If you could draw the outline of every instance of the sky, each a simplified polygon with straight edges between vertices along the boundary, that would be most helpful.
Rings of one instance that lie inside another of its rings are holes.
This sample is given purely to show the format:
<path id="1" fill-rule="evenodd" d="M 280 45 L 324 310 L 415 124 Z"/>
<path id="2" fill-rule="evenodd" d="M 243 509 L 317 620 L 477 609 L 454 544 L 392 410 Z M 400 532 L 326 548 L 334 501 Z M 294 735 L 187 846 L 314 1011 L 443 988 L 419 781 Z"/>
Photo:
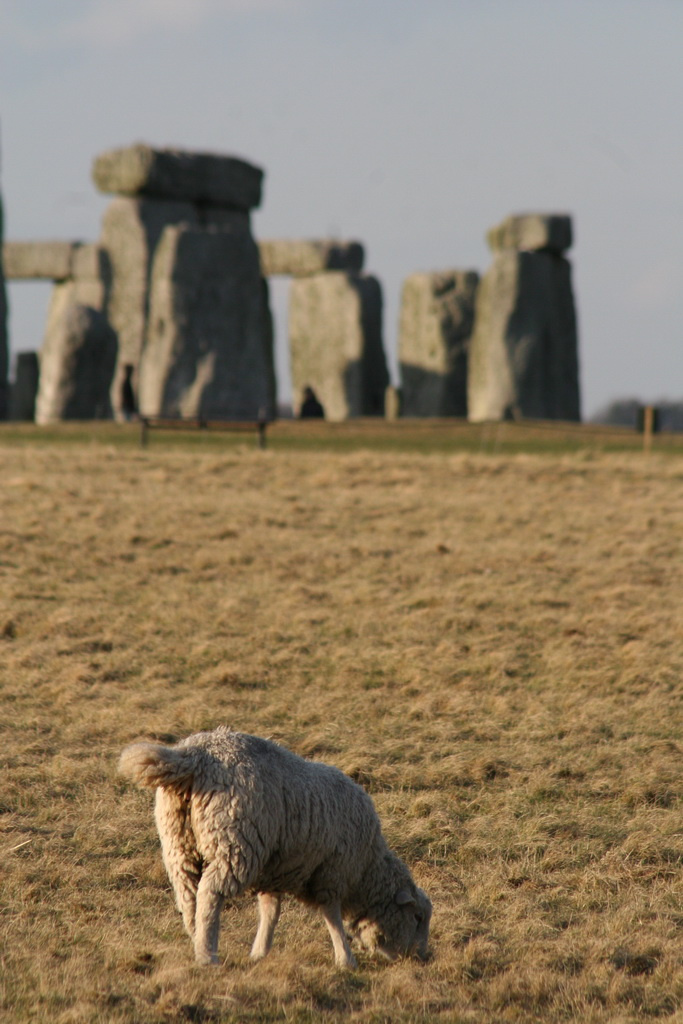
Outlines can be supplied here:
<path id="1" fill-rule="evenodd" d="M 683 73 L 683 3 L 679 0 L 59 0 L 3 0 L 0 4 L 0 182 L 7 240 L 97 240 L 108 197 L 98 194 L 91 180 L 91 162 L 100 151 L 137 142 L 238 155 L 266 170 L 263 204 L 252 216 L 257 238 L 339 237 L 364 243 L 367 271 L 379 277 L 384 294 L 384 339 L 393 381 L 398 384 L 396 353 L 402 281 L 417 270 L 486 269 L 492 263 L 484 233 L 512 212 L 567 212 L 573 216 L 575 243 L 570 253 L 578 315 L 583 416 L 588 418 L 614 398 L 637 397 L 644 401 L 683 398 Z M 11 352 L 40 348 L 50 285 L 15 282 L 8 284 Z M 286 336 L 287 282 L 272 281 L 280 399 L 290 394 Z"/>

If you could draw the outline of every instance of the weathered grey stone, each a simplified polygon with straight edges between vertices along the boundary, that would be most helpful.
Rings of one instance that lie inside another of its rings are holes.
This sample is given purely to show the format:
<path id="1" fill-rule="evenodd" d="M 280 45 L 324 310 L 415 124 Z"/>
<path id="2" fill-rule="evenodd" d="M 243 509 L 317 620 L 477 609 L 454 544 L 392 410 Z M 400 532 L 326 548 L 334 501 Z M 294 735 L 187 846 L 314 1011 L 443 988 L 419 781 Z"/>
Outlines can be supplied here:
<path id="1" fill-rule="evenodd" d="M 31 409 L 35 406 L 41 422 L 52 422 L 66 418 L 98 418 L 111 414 L 109 401 L 101 397 L 102 375 L 106 376 L 106 385 L 110 386 L 116 349 L 115 337 L 104 317 L 110 278 L 108 254 L 96 245 L 73 242 L 21 242 L 4 244 L 2 253 L 9 261 L 12 277 L 22 279 L 50 279 L 55 281 L 49 310 L 40 362 L 46 367 L 40 374 L 39 395 L 37 399 L 34 379 L 35 353 L 22 354 L 18 357 L 16 381 L 11 391 L 10 417 L 14 419 L 33 419 Z M 72 383 L 67 378 L 70 373 L 76 374 Z"/>
<path id="2" fill-rule="evenodd" d="M 375 277 L 337 272 L 329 272 L 293 280 L 290 291 L 289 328 L 291 364 L 295 414 L 298 414 L 305 387 L 312 387 L 323 406 L 327 420 L 340 421 L 355 416 L 382 415 L 388 376 L 382 338 L 382 296 L 380 284 Z"/>
<path id="3" fill-rule="evenodd" d="M 109 260 L 106 252 L 99 244 L 85 243 L 75 247 L 72 255 L 71 266 L 71 276 L 77 280 L 101 280 L 109 274 Z"/>
<path id="4" fill-rule="evenodd" d="M 72 276 L 67 283 L 72 284 L 71 295 L 74 303 L 88 306 L 101 312 L 106 311 L 111 283 L 111 268 L 108 252 L 96 244 L 84 244 L 78 246 L 74 251 L 72 259 Z"/>
<path id="5" fill-rule="evenodd" d="M 9 347 L 7 329 L 7 304 L 3 263 L 4 216 L 3 211 L 2 197 L 0 195 L 0 420 L 6 419 L 8 408 L 8 389 Z"/>
<path id="6" fill-rule="evenodd" d="M 510 249 L 519 251 L 528 250 L 546 250 L 557 253 L 561 253 L 570 248 L 573 240 L 571 216 L 562 214 L 524 214 L 510 216 L 487 233 L 487 242 L 494 252 Z"/>
<path id="7" fill-rule="evenodd" d="M 244 211 L 204 204 L 194 206 L 196 222 L 199 226 L 214 229 L 225 229 L 233 232 L 240 231 L 251 233 L 250 213 Z"/>
<path id="8" fill-rule="evenodd" d="M 263 322 L 263 341 L 265 357 L 265 366 L 267 389 L 267 398 L 265 410 L 261 410 L 269 420 L 276 417 L 277 411 L 277 381 L 275 363 L 275 327 L 270 302 L 270 290 L 267 278 L 261 277 L 261 303 Z"/>
<path id="9" fill-rule="evenodd" d="M 166 227 L 155 253 L 150 291 L 149 325 L 139 371 L 139 409 L 144 416 L 200 416 L 222 419 L 250 419 L 273 414 L 272 338 L 266 314 L 267 304 L 256 244 L 247 232 L 218 230 L 182 225 Z"/>
<path id="10" fill-rule="evenodd" d="M 3 244 L 3 259 L 6 279 L 43 279 L 59 281 L 72 277 L 74 257 L 82 243 L 63 241 L 8 241 Z"/>
<path id="11" fill-rule="evenodd" d="M 403 285 L 399 331 L 399 358 L 402 387 L 402 412 L 404 416 L 467 416 L 467 364 L 469 343 L 474 321 L 474 305 L 479 276 L 475 271 L 448 270 L 436 273 L 416 273 L 407 278 Z"/>
<path id="12" fill-rule="evenodd" d="M 122 399 L 122 388 L 127 366 L 133 366 L 136 375 L 144 342 L 147 323 L 150 273 L 154 252 L 165 226 L 182 222 L 197 223 L 197 214 L 192 204 L 143 199 L 116 198 L 104 212 L 100 242 L 109 257 L 111 284 L 107 307 L 109 320 L 118 338 L 118 357 L 112 387 L 111 401 L 114 414 L 118 419 L 123 418 Z"/>
<path id="13" fill-rule="evenodd" d="M 364 258 L 363 246 L 357 242 L 346 242 L 330 239 L 324 240 L 267 240 L 258 242 L 263 276 L 283 275 L 296 277 L 307 276 L 329 270 L 340 270 L 357 273 L 362 270 Z"/>
<path id="14" fill-rule="evenodd" d="M 74 287 L 72 282 L 55 285 L 48 315 L 46 334 L 40 357 L 40 373 L 35 416 L 37 423 L 46 424 L 65 419 L 83 419 L 106 418 L 111 415 L 109 392 L 116 354 L 116 337 L 102 312 L 73 301 Z"/>
<path id="15" fill-rule="evenodd" d="M 162 199 L 212 204 L 244 210 L 248 210 L 260 205 L 263 174 L 261 169 L 236 157 L 171 149 L 157 149 L 141 143 L 103 153 L 95 159 L 92 172 L 96 187 L 102 192 L 133 196 L 144 196 Z"/>
<path id="16" fill-rule="evenodd" d="M 551 252 L 518 252 L 507 250 L 496 254 L 492 265 L 480 283 L 476 302 L 475 327 L 470 344 L 468 380 L 468 414 L 471 422 L 518 418 L 578 420 L 580 415 L 576 316 L 571 281 L 571 267 L 566 259 Z"/>
<path id="17" fill-rule="evenodd" d="M 9 272 L 6 276 L 11 279 L 46 279 L 61 283 L 68 282 L 74 285 L 69 291 L 72 301 L 103 311 L 106 305 L 110 279 L 109 259 L 107 253 L 97 245 L 74 242 L 49 241 L 45 242 L 6 242 L 3 247 L 3 257 Z"/>
<path id="18" fill-rule="evenodd" d="M 13 421 L 34 421 L 35 407 L 39 376 L 39 367 L 38 356 L 36 352 L 23 352 L 17 354 L 15 366 L 15 377 L 10 389 L 9 411 L 8 418 Z"/>
<path id="19" fill-rule="evenodd" d="M 187 202 L 175 202 L 152 199 L 119 197 L 113 200 L 104 213 L 100 243 L 108 256 L 111 280 L 107 306 L 109 319 L 118 337 L 118 358 L 112 386 L 112 408 L 117 419 L 124 418 L 122 391 L 128 367 L 133 367 L 133 385 L 137 391 L 137 373 L 147 327 L 151 267 L 156 247 L 166 226 L 183 223 L 192 226 L 202 226 L 234 232 L 250 239 L 249 214 L 208 205 L 199 207 Z"/>

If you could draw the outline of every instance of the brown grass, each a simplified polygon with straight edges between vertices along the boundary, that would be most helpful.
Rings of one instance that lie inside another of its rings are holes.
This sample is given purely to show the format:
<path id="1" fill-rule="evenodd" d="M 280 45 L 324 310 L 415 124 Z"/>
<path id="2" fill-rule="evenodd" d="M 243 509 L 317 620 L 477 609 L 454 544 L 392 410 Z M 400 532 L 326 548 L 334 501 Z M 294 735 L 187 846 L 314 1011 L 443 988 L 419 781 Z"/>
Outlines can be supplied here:
<path id="1" fill-rule="evenodd" d="M 683 1021 L 681 749 L 683 466 L 669 456 L 601 454 L 539 455 L 259 452 L 243 442 L 226 452 L 150 446 L 148 451 L 77 443 L 3 447 L 0 525 L 0 674 L 2 787 L 0 791 L 0 1018 L 56 1022 L 445 1021 Z M 256 913 L 250 900 L 225 911 L 221 945 L 223 969 L 196 969 L 161 865 L 149 794 L 129 787 L 114 774 L 119 748 L 138 735 L 172 739 L 222 722 L 281 740 L 297 752 L 338 764 L 371 790 L 390 841 L 434 899 L 432 962 L 383 965 L 365 959 L 355 975 L 336 972 L 323 921 L 289 901 L 270 958 L 255 967 L 247 959 Z"/>

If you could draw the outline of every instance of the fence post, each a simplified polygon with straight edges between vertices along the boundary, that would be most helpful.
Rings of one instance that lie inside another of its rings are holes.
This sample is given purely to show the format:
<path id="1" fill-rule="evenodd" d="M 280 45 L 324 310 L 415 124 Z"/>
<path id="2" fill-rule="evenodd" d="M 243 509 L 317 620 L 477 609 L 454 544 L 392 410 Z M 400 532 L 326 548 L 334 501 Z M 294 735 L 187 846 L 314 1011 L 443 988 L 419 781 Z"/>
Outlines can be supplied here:
<path id="1" fill-rule="evenodd" d="M 643 447 L 646 454 L 650 453 L 652 444 L 652 440 L 655 427 L 655 410 L 653 406 L 647 404 L 643 411 Z"/>

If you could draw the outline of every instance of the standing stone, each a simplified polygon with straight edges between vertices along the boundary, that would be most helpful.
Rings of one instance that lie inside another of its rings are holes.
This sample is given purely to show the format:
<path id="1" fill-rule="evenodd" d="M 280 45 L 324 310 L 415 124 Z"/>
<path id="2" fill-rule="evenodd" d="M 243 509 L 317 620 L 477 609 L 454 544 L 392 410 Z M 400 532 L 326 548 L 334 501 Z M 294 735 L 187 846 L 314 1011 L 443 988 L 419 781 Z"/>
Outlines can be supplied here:
<path id="1" fill-rule="evenodd" d="M 81 244 L 76 247 L 73 253 L 71 264 L 71 280 L 73 284 L 72 296 L 75 303 L 89 306 L 100 312 L 106 312 L 111 284 L 111 267 L 108 253 L 98 244 Z"/>
<path id="2" fill-rule="evenodd" d="M 275 327 L 270 302 L 270 292 L 269 283 L 266 277 L 261 277 L 261 288 L 262 330 L 262 341 L 265 361 L 267 398 L 265 408 L 265 415 L 267 419 L 274 419 L 277 414 L 277 383 L 275 361 Z"/>
<path id="3" fill-rule="evenodd" d="M 111 402 L 114 414 L 119 419 L 123 418 L 122 401 L 122 388 L 127 366 L 132 366 L 137 375 L 147 324 L 151 266 L 154 252 L 163 231 L 167 225 L 182 222 L 197 223 L 196 212 L 190 203 L 171 202 L 134 198 L 116 198 L 105 210 L 100 241 L 108 256 L 111 270 L 111 288 L 108 301 L 108 318 L 118 338 L 118 356 L 112 383 Z"/>
<path id="4" fill-rule="evenodd" d="M 0 195 L 0 420 L 5 420 L 8 410 L 8 390 L 9 348 L 7 328 L 7 304 L 3 266 L 3 248 L 4 226 L 2 198 Z"/>
<path id="5" fill-rule="evenodd" d="M 73 284 L 55 285 L 50 306 L 45 339 L 40 356 L 40 375 L 35 418 L 38 424 L 49 424 L 65 419 L 87 419 L 108 418 L 111 414 L 109 391 L 116 353 L 116 341 L 115 336 L 103 313 L 90 307 L 73 301 Z"/>
<path id="6" fill-rule="evenodd" d="M 481 282 L 476 301 L 475 326 L 470 346 L 468 381 L 468 416 L 473 422 L 514 418 L 580 420 L 577 330 L 570 264 L 559 247 L 571 243 L 571 220 L 565 216 L 530 216 L 510 218 L 488 235 L 494 246 L 494 262 Z"/>
<path id="7" fill-rule="evenodd" d="M 166 228 L 182 224 L 194 229 L 215 229 L 244 239 L 251 261 L 244 271 L 248 276 L 253 270 L 253 241 L 250 236 L 249 211 L 261 202 L 263 170 L 235 157 L 173 149 L 155 149 L 143 143 L 102 153 L 93 164 L 93 179 L 100 190 L 118 195 L 105 213 L 101 241 L 110 258 L 112 278 L 108 315 L 118 337 L 119 351 L 112 389 L 112 404 L 116 418 L 125 418 L 124 395 L 138 390 L 138 374 L 144 345 L 149 337 L 159 344 L 158 331 L 150 324 L 151 278 L 156 249 Z M 188 306 L 190 282 L 197 282 L 197 277 L 189 269 L 187 283 L 183 286 L 174 270 L 179 306 Z M 180 261 L 190 243 L 187 239 L 178 247 Z M 234 266 L 225 267 L 226 278 L 234 278 Z M 201 292 L 210 304 L 211 296 L 206 288 Z M 268 348 L 268 337 L 261 338 L 262 347 Z M 219 272 L 217 268 L 209 274 L 214 279 Z M 179 337 L 185 328 L 178 324 Z M 274 377 L 265 383 L 274 386 Z M 242 313 L 236 309 L 235 316 L 239 319 Z M 191 318 L 194 323 L 198 317 L 194 312 Z M 183 399 L 184 407 L 193 402 Z M 259 294 L 264 301 L 263 285 Z"/>
<path id="8" fill-rule="evenodd" d="M 452 270 L 438 273 L 418 273 L 408 277 L 403 285 L 399 332 L 399 358 L 402 387 L 402 415 L 407 416 L 467 416 L 467 373 L 468 351 L 474 320 L 474 304 L 479 278 L 477 272 Z"/>
<path id="9" fill-rule="evenodd" d="M 338 272 L 330 272 L 292 280 L 290 295 L 289 328 L 292 377 L 295 413 L 299 410 L 305 388 L 312 387 L 323 406 L 326 420 L 339 421 L 356 416 L 383 415 L 385 390 L 389 381 L 382 339 L 382 288 L 375 277 Z"/>
<path id="10" fill-rule="evenodd" d="M 115 418 L 123 419 L 122 386 L 127 374 L 133 367 L 133 385 L 136 392 L 138 370 L 147 331 L 151 269 L 155 251 L 164 230 L 169 225 L 185 224 L 196 227 L 205 226 L 231 231 L 249 232 L 249 215 L 245 212 L 209 206 L 197 207 L 189 202 L 120 197 L 113 200 L 104 214 L 100 241 L 108 256 L 111 276 L 111 287 L 108 300 L 108 316 L 118 338 L 118 357 L 112 385 L 111 400 Z"/>
<path id="11" fill-rule="evenodd" d="M 39 379 L 39 365 L 37 352 L 22 352 L 17 354 L 15 368 L 15 378 L 10 390 L 9 413 L 8 418 L 13 421 L 33 421 L 35 416 L 35 408 Z"/>
<path id="12" fill-rule="evenodd" d="M 40 362 L 32 352 L 18 356 L 16 381 L 12 389 L 10 416 L 14 419 L 34 418 L 28 411 L 36 406 L 42 422 L 52 422 L 63 417 L 70 418 L 99 417 L 110 414 L 109 402 L 99 394 L 104 376 L 109 387 L 113 373 L 112 350 L 113 333 L 103 326 L 110 281 L 109 259 L 106 251 L 97 245 L 58 241 L 5 242 L 2 251 L 11 279 L 47 279 L 55 282 L 49 310 Z M 65 376 L 72 370 L 78 375 L 78 386 L 85 389 L 82 398 L 73 394 Z M 43 369 L 44 387 L 34 381 L 34 374 L 40 371 L 40 365 Z M 41 396 L 37 402 L 36 388 Z"/>
<path id="13" fill-rule="evenodd" d="M 272 346 L 270 352 L 266 298 L 256 245 L 248 230 L 227 231 L 182 225 L 165 228 L 155 254 L 150 291 L 149 324 L 139 372 L 139 405 L 142 416 L 197 416 L 225 419 L 252 419 L 272 415 Z"/>

